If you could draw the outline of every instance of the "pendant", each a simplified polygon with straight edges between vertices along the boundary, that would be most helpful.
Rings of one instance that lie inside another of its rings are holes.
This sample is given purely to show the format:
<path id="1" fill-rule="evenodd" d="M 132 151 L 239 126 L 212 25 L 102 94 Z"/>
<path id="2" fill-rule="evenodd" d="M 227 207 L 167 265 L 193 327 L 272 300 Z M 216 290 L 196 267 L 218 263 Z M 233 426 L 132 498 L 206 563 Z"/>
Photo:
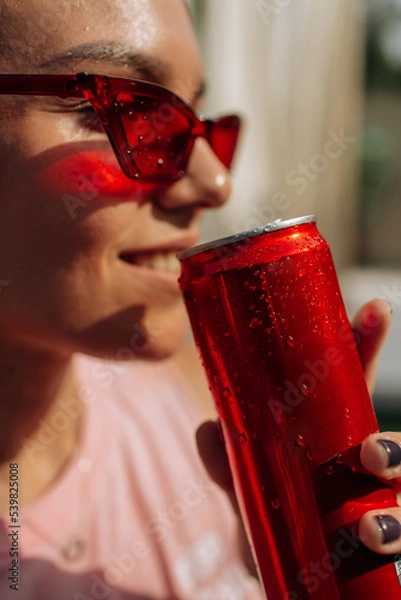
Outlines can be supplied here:
<path id="1" fill-rule="evenodd" d="M 76 539 L 66 545 L 61 549 L 61 553 L 64 559 L 70 562 L 76 561 L 82 557 L 84 553 L 85 549 L 85 545 L 84 541 L 80 539 Z"/>

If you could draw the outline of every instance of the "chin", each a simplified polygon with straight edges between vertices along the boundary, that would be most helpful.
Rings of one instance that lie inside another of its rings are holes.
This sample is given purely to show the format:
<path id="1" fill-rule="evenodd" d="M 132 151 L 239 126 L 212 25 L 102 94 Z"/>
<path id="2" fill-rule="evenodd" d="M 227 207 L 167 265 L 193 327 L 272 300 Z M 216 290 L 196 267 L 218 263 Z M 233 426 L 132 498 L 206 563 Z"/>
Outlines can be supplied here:
<path id="1" fill-rule="evenodd" d="M 100 323 L 83 336 L 79 336 L 77 351 L 86 354 L 110 360 L 125 361 L 141 359 L 151 361 L 163 360 L 171 357 L 177 350 L 184 340 L 188 325 L 185 315 L 184 309 L 181 305 L 177 310 L 165 312 L 156 312 L 143 315 L 140 320 L 118 323 L 115 319 L 111 328 L 109 323 Z"/>

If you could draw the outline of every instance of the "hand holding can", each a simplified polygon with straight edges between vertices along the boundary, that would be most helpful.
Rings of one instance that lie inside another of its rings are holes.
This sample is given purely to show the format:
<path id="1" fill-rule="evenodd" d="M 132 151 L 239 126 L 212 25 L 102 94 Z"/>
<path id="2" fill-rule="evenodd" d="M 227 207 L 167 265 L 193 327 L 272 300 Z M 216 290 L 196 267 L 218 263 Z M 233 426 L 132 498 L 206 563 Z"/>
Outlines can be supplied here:
<path id="1" fill-rule="evenodd" d="M 236 492 L 262 584 L 270 600 L 335 600 L 376 599 L 381 596 L 401 599 L 401 590 L 394 557 L 376 555 L 363 546 L 357 536 L 357 520 L 369 509 L 396 505 L 395 495 L 390 485 L 368 474 L 359 462 L 359 448 L 364 438 L 378 428 L 354 339 L 342 299 L 329 247 L 318 232 L 313 216 L 270 224 L 263 228 L 207 244 L 181 253 L 182 267 L 181 283 L 196 342 L 199 347 L 220 419 Z"/>

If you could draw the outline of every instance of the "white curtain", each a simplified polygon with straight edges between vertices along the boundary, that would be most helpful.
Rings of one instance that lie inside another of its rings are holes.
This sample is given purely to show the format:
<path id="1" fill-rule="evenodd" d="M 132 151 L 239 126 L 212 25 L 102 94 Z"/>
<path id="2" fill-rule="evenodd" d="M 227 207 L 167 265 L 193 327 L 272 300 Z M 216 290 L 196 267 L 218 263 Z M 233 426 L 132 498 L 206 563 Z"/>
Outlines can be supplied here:
<path id="1" fill-rule="evenodd" d="M 270 220 L 312 214 L 317 214 L 320 230 L 331 243 L 337 266 L 351 262 L 354 252 L 357 211 L 356 198 L 358 171 L 357 158 L 362 107 L 362 65 L 364 30 L 364 0 L 198 0 L 198 10 L 202 14 L 201 39 L 209 78 L 208 113 L 237 110 L 245 116 L 246 123 L 240 159 L 237 164 L 234 180 L 235 191 L 230 205 L 207 220 L 205 235 L 206 239 L 261 225 Z"/>

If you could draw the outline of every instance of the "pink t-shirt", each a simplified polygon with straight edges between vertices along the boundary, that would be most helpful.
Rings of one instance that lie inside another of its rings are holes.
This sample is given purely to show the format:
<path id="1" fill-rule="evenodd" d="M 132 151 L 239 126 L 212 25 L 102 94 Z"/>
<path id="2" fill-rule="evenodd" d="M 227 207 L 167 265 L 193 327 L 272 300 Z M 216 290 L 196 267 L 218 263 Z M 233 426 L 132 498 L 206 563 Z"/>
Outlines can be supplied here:
<path id="1" fill-rule="evenodd" d="M 129 363 L 106 361 L 78 355 L 76 359 L 81 393 L 85 401 L 82 439 L 79 449 L 55 485 L 30 506 L 20 508 L 18 523 L 12 523 L 9 515 L 0 520 L 0 600 L 259 600 L 262 596 L 256 581 L 247 575 L 236 553 L 236 525 L 231 508 L 223 493 L 208 479 L 197 455 L 194 440 L 194 430 L 200 421 L 190 392 L 171 362 L 149 363 L 140 360 Z M 35 457 L 77 414 L 67 401 L 47 425 L 41 439 L 26 448 L 34 469 Z M 14 563 L 9 550 L 18 552 L 18 564 Z"/>

